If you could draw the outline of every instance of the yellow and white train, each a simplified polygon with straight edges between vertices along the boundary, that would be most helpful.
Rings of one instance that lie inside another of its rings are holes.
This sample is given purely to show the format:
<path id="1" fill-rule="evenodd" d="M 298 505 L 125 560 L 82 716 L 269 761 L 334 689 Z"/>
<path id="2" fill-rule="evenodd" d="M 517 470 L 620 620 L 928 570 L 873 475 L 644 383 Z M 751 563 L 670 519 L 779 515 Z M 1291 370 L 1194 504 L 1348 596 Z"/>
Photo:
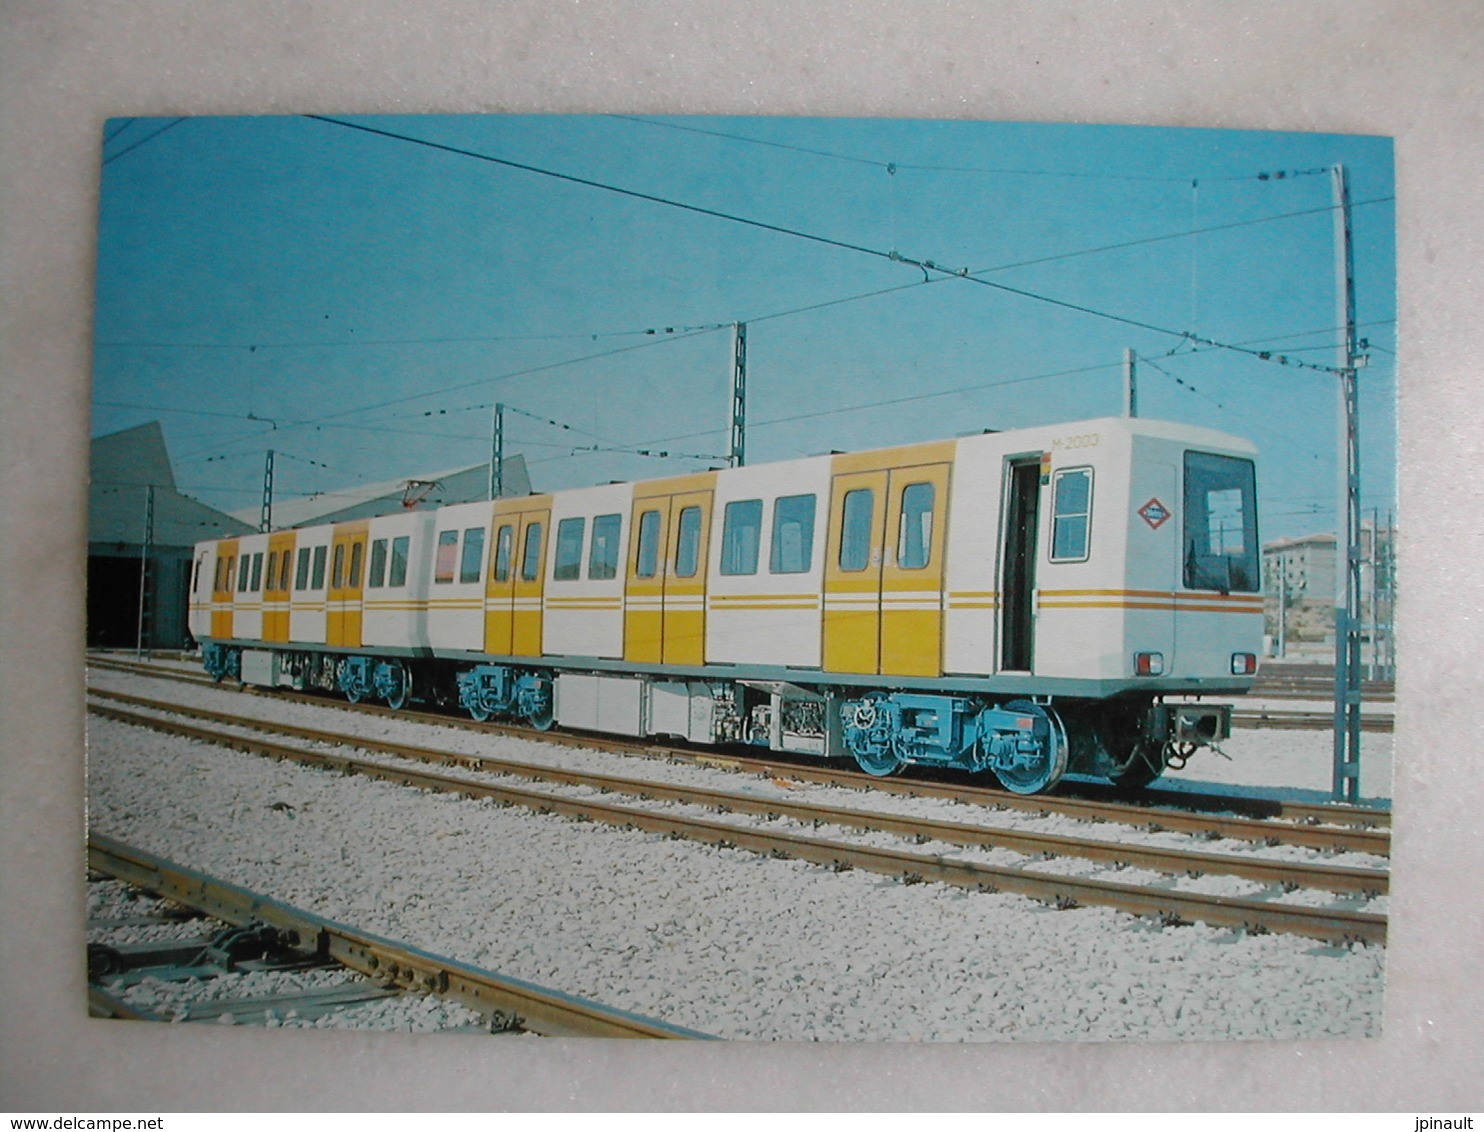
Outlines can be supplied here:
<path id="1" fill-rule="evenodd" d="M 439 508 L 202 543 L 196 549 L 190 620 L 209 672 L 257 685 L 338 690 L 353 700 L 455 703 L 479 719 L 507 715 L 533 724 L 850 758 L 877 776 L 917 763 L 990 772 L 1014 792 L 1047 791 L 1068 771 L 1140 786 L 1229 732 L 1231 707 L 1199 699 L 1249 689 L 1263 630 L 1253 445 L 1216 431 L 1152 420 L 1112 418 Z"/>

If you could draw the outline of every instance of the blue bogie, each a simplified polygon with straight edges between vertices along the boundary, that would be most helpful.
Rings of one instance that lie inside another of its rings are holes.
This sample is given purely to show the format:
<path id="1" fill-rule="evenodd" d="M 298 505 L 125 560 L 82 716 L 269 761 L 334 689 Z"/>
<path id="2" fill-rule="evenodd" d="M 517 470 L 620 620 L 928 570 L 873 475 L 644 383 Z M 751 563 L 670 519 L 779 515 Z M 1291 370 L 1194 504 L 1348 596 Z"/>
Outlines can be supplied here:
<path id="1" fill-rule="evenodd" d="M 872 692 L 840 705 L 844 743 L 864 771 L 879 776 L 894 774 L 910 764 L 956 768 L 971 772 L 990 770 L 1013 792 L 1033 793 L 1053 785 L 1066 769 L 1066 735 L 1055 715 L 1043 706 L 1021 700 L 1002 706 L 988 706 L 971 698 L 928 694 Z"/>
<path id="2" fill-rule="evenodd" d="M 353 703 L 358 703 L 371 697 L 374 691 L 373 675 L 374 659 L 367 656 L 351 656 L 342 658 L 337 667 L 337 684 L 344 695 Z"/>
<path id="3" fill-rule="evenodd" d="M 503 665 L 479 665 L 459 673 L 457 679 L 459 704 L 477 720 L 483 721 L 497 715 L 518 716 L 540 730 L 550 729 L 554 720 L 552 685 L 551 678 L 544 673 L 525 672 Z"/>
<path id="4" fill-rule="evenodd" d="M 240 674 L 241 654 L 239 649 L 208 641 L 202 646 L 202 661 L 205 671 L 218 683 L 227 677 L 238 678 Z"/>
<path id="5" fill-rule="evenodd" d="M 394 709 L 402 709 L 411 697 L 412 682 L 409 670 L 401 661 L 394 658 L 379 661 L 374 665 L 371 682 L 374 695 Z"/>

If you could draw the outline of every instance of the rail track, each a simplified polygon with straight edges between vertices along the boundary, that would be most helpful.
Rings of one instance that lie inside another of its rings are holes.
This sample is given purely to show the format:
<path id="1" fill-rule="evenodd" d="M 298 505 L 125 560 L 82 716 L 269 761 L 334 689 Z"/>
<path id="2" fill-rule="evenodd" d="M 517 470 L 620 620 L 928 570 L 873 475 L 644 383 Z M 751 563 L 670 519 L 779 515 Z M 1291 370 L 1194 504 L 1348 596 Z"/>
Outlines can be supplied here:
<path id="1" fill-rule="evenodd" d="M 1061 906 L 1099 904 L 1166 921 L 1200 920 L 1214 925 L 1293 933 L 1334 941 L 1385 942 L 1385 917 L 1354 908 L 1362 898 L 1386 893 L 1386 872 L 1369 868 L 1265 859 L 1246 853 L 1217 853 L 1095 837 L 1040 833 L 973 822 L 945 821 L 846 806 L 822 805 L 782 797 L 609 775 L 395 743 L 111 694 L 103 698 L 143 709 L 150 715 L 97 701 L 89 709 L 107 717 L 271 757 L 554 813 L 843 868 L 859 868 L 912 880 L 934 880 L 966 887 L 1018 893 Z M 1261 839 L 1311 845 L 1314 833 L 1350 838 L 1372 848 L 1386 843 L 1385 830 L 1319 826 L 1266 821 Z M 1152 884 L 1134 884 L 1047 871 L 1050 857 L 1158 872 Z M 1237 877 L 1267 888 L 1261 897 L 1220 895 L 1175 887 L 1188 875 Z M 1166 815 L 1110 802 L 1095 812 L 1095 820 L 1170 828 Z M 1033 859 L 1026 865 L 988 864 L 959 853 L 963 847 L 1009 850 Z M 1283 902 L 1282 896 L 1296 888 L 1351 895 L 1325 899 L 1325 907 Z M 816 836 L 822 827 L 891 836 L 892 845 L 862 844 L 859 835 Z M 1192 814 L 1206 834 L 1251 820 Z M 424 770 L 429 763 L 484 773 L 480 778 Z M 377 761 L 346 752 L 346 748 L 377 751 L 394 761 Z M 673 803 L 709 811 L 704 817 L 655 804 Z M 951 847 L 945 851 L 923 852 L 916 847 L 929 841 Z M 495 776 L 513 777 L 542 786 L 511 785 Z M 794 830 L 769 828 L 780 819 Z M 329 751 L 296 744 L 332 745 Z"/>
<path id="2" fill-rule="evenodd" d="M 297 693 L 281 689 L 268 693 L 276 699 L 533 741 L 693 762 L 848 787 L 924 797 L 944 797 L 968 804 L 1041 813 L 1058 813 L 1094 821 L 1146 818 L 1150 824 L 1173 831 L 1265 841 L 1274 837 L 1270 821 L 1296 822 L 1314 826 L 1308 833 L 1292 835 L 1296 843 L 1316 848 L 1389 854 L 1390 811 L 1375 807 L 1308 803 L 1210 793 L 1161 791 L 1157 786 L 1134 796 L 1097 783 L 1066 781 L 1056 795 L 1021 796 L 957 775 L 936 776 L 929 772 L 885 779 L 816 760 L 747 752 L 745 758 L 734 758 L 725 751 L 562 731 L 542 731 L 513 723 L 481 722 L 444 712 L 392 708 L 365 702 L 357 704 L 316 693 Z M 164 670 L 154 666 L 107 658 L 96 667 L 205 686 L 220 686 L 203 674 Z M 1206 819 L 1201 813 L 1243 815 L 1255 821 Z M 1354 834 L 1332 827 L 1350 827 L 1375 832 Z M 227 685 L 253 694 L 249 686 Z"/>
<path id="3" fill-rule="evenodd" d="M 157 979 L 213 976 L 240 965 L 281 970 L 339 966 L 369 978 L 288 997 L 208 1000 L 197 1011 L 175 1016 L 178 1021 L 220 1021 L 224 1012 L 240 1020 L 261 1021 L 271 1011 L 319 1012 L 401 993 L 432 995 L 461 1004 L 482 1017 L 493 1032 L 520 1031 L 555 1036 L 697 1039 L 710 1036 L 465 964 L 338 923 L 173 862 L 95 832 L 88 841 L 88 868 L 117 879 L 232 926 L 209 940 L 181 941 L 128 949 L 90 949 L 90 1010 L 94 1015 L 164 1021 L 162 1016 L 132 1005 L 102 985 L 104 979 L 148 963 Z"/>

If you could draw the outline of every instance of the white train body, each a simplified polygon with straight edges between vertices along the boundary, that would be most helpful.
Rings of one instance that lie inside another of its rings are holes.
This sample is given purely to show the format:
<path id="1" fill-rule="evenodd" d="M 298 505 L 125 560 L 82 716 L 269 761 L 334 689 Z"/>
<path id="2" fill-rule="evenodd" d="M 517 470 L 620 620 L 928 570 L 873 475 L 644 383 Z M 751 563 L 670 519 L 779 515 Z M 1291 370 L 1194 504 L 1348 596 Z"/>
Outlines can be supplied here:
<path id="1" fill-rule="evenodd" d="M 992 771 L 1013 790 L 1046 790 L 1068 769 L 1140 784 L 1229 727 L 1229 707 L 1190 704 L 1192 697 L 1245 692 L 1255 670 L 1263 623 L 1252 445 L 1210 430 L 1156 421 L 1115 418 L 486 502 L 200 544 L 190 623 L 213 671 L 261 684 L 338 689 L 355 698 L 457 702 L 480 718 L 499 714 L 633 735 L 669 735 L 856 759 L 875 774 L 921 762 Z"/>

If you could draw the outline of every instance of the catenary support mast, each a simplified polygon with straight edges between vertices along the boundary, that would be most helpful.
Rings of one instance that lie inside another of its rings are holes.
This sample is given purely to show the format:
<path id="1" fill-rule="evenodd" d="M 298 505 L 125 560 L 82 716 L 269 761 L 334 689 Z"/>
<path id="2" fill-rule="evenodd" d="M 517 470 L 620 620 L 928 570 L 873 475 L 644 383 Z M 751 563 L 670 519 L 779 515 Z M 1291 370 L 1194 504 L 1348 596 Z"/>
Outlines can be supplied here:
<path id="1" fill-rule="evenodd" d="M 747 327 L 745 322 L 737 322 L 734 328 L 734 357 L 731 404 L 730 441 L 728 464 L 733 467 L 742 467 L 745 462 L 746 386 L 746 347 Z"/>
<path id="2" fill-rule="evenodd" d="M 1340 430 L 1339 503 L 1336 550 L 1335 668 L 1333 776 L 1333 797 L 1354 803 L 1359 795 L 1362 690 L 1360 640 L 1363 617 L 1360 577 L 1362 563 L 1358 420 L 1357 368 L 1365 361 L 1359 354 L 1356 325 L 1350 197 L 1345 169 L 1337 165 L 1333 171 L 1336 222 L 1337 292 L 1344 335 L 1340 364 Z"/>

